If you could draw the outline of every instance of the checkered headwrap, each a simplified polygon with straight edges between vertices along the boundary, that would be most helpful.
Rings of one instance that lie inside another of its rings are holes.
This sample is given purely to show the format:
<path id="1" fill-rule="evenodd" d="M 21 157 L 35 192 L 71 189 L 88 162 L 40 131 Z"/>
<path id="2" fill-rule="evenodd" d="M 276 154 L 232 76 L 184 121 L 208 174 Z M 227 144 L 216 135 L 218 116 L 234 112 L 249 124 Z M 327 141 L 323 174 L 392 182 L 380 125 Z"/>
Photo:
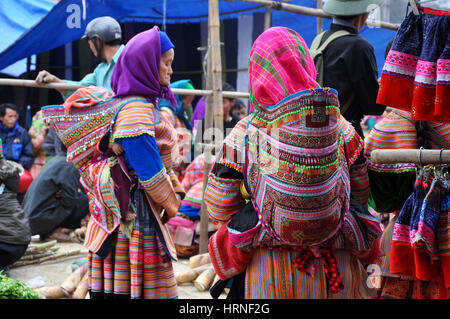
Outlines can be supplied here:
<path id="1" fill-rule="evenodd" d="M 283 27 L 272 27 L 264 32 L 256 39 L 250 52 L 249 65 L 249 78 L 251 95 L 250 97 L 251 105 L 255 108 L 261 110 L 266 106 L 273 106 L 286 97 L 294 93 L 307 89 L 312 89 L 320 87 L 315 80 L 317 74 L 314 63 L 310 55 L 309 50 L 305 42 L 301 36 L 293 30 Z"/>

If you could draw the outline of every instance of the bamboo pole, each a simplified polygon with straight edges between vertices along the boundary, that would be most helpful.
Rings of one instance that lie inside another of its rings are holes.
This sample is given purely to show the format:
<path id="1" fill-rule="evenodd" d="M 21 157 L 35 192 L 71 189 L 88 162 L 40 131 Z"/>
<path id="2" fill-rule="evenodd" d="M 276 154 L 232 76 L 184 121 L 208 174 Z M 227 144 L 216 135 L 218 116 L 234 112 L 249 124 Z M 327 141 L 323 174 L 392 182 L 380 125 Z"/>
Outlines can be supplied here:
<path id="1" fill-rule="evenodd" d="M 207 96 L 207 103 L 205 111 L 205 126 L 204 131 L 209 128 L 213 127 L 219 134 L 214 136 L 214 140 L 216 147 L 222 144 L 223 137 L 222 133 L 224 128 L 223 125 L 223 109 L 222 74 L 221 58 L 220 43 L 220 28 L 219 15 L 218 0 L 209 0 L 208 5 L 208 43 L 209 49 L 207 75 L 207 88 L 212 91 L 212 95 Z M 208 252 L 208 226 L 209 218 L 205 202 L 202 201 L 200 224 L 199 254 Z M 206 149 L 205 154 L 204 174 L 203 183 L 203 195 L 207 184 L 208 176 L 211 167 L 211 150 Z M 213 141 L 209 140 L 207 143 Z"/>
<path id="2" fill-rule="evenodd" d="M 57 243 L 57 240 L 53 240 L 39 245 L 28 246 L 27 250 L 25 251 L 24 255 L 35 254 L 51 248 L 52 247 Z"/>
<path id="3" fill-rule="evenodd" d="M 254 3 L 272 7 L 278 10 L 282 10 L 288 12 L 318 17 L 331 19 L 333 17 L 326 13 L 321 9 L 312 8 L 296 5 L 284 3 L 278 1 L 262 0 L 242 0 L 240 1 Z M 393 30 L 396 31 L 400 27 L 394 24 L 382 21 L 367 21 L 366 25 L 370 27 L 375 27 Z"/>
<path id="4" fill-rule="evenodd" d="M 22 86 L 39 88 L 54 89 L 60 89 L 75 90 L 86 86 L 81 85 L 77 85 L 61 83 L 51 83 L 39 85 L 33 80 L 10 79 L 0 78 L 0 86 Z M 183 95 L 187 95 L 206 96 L 213 95 L 213 90 L 197 90 L 181 89 L 173 88 L 172 91 L 176 94 Z M 244 92 L 224 91 L 222 93 L 223 97 L 238 98 L 249 98 L 249 93 Z"/>
<path id="5" fill-rule="evenodd" d="M 222 77 L 222 68 L 220 42 L 220 30 L 219 11 L 218 0 L 209 0 L 209 18 L 208 22 L 209 24 L 210 56 L 209 54 L 210 64 L 209 73 L 210 89 L 212 89 L 212 95 L 207 96 L 208 105 L 214 112 L 214 128 L 221 132 L 223 131 L 223 120 L 224 116 L 223 111 Z M 216 145 L 221 145 L 223 137 L 220 133 L 219 136 L 215 136 Z"/>
<path id="6" fill-rule="evenodd" d="M 194 281 L 198 276 L 206 270 L 211 268 L 212 264 L 210 262 L 209 264 L 205 264 L 200 266 L 175 273 L 175 277 L 177 284 L 178 285 Z"/>
<path id="7" fill-rule="evenodd" d="M 73 256 L 81 253 L 81 250 L 75 250 L 73 251 L 63 252 L 55 254 L 54 254 L 40 258 L 27 261 L 18 261 L 11 265 L 11 268 L 14 268 L 24 266 L 41 263 L 46 261 L 59 259 L 60 258 L 68 256 Z"/>
<path id="8" fill-rule="evenodd" d="M 264 30 L 266 30 L 270 28 L 272 24 L 272 16 L 271 7 L 269 6 L 267 6 L 265 10 L 264 23 Z"/>
<path id="9" fill-rule="evenodd" d="M 317 17 L 317 34 L 320 34 L 323 30 L 323 21 L 321 17 Z M 316 0 L 316 4 L 318 9 L 322 9 L 322 0 Z"/>
<path id="10" fill-rule="evenodd" d="M 205 264 L 211 263 L 211 259 L 209 253 L 203 253 L 205 254 L 200 254 L 192 256 L 189 259 L 189 264 L 191 268 L 195 268 L 201 266 Z"/>
<path id="11" fill-rule="evenodd" d="M 34 260 L 37 259 L 48 256 L 53 255 L 56 253 L 52 251 L 47 251 L 45 252 L 33 254 L 29 254 L 25 255 L 18 260 L 19 262 L 24 261 Z"/>
<path id="12" fill-rule="evenodd" d="M 378 150 L 374 150 L 371 154 L 371 161 L 376 164 L 385 164 L 404 163 L 421 164 L 425 165 L 430 164 L 450 164 L 450 150 L 444 150 L 441 155 L 441 150 L 423 150 L 421 151 L 417 149 L 399 149 L 395 150 L 387 149 L 380 149 Z"/>

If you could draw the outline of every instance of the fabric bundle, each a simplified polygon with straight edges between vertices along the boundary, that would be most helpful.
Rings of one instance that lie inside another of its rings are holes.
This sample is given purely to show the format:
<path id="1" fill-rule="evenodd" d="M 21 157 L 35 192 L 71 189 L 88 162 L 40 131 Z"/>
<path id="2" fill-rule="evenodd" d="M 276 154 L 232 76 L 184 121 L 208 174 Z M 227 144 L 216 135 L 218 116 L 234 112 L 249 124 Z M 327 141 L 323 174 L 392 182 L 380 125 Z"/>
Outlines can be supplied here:
<path id="1" fill-rule="evenodd" d="M 110 128 L 115 114 L 120 110 L 121 106 L 137 98 L 135 97 L 124 99 L 119 103 L 111 99 L 112 95 L 105 89 L 93 86 L 88 87 L 79 89 L 69 97 L 63 105 L 55 105 L 47 106 L 42 108 L 42 114 L 46 122 L 53 126 L 56 133 L 63 143 L 67 148 L 67 156 L 68 160 L 73 162 L 78 169 L 82 168 L 90 161 L 103 153 L 98 149 L 98 145 Z M 145 101 L 142 97 L 140 100 Z"/>
<path id="2" fill-rule="evenodd" d="M 450 21 L 450 11 L 439 10 L 420 7 L 420 15 L 415 15 L 411 12 L 401 25 L 393 42 L 392 47 L 387 56 L 382 73 L 377 103 L 411 112 L 413 120 L 444 122 L 450 122 L 450 39 L 449 35 Z"/>

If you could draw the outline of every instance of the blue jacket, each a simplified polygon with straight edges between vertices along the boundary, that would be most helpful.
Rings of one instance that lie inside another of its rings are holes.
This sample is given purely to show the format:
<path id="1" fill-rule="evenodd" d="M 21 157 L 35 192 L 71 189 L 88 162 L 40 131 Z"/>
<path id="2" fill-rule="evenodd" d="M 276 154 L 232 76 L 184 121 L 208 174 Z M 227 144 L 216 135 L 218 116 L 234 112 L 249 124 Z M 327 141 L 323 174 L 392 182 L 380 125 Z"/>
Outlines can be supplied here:
<path id="1" fill-rule="evenodd" d="M 31 138 L 26 130 L 16 123 L 13 129 L 10 130 L 0 122 L 0 137 L 2 141 L 3 152 L 6 159 L 14 161 L 20 163 L 25 170 L 30 170 L 32 165 L 34 161 L 32 142 Z"/>

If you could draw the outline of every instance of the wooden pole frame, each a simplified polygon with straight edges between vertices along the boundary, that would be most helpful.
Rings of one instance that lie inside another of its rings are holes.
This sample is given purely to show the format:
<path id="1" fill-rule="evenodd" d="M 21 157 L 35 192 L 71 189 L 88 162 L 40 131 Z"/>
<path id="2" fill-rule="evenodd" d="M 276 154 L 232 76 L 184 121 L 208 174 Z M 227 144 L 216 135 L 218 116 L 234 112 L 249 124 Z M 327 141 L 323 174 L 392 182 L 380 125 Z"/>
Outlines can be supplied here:
<path id="1" fill-rule="evenodd" d="M 209 7 L 208 18 L 208 47 L 209 53 L 208 57 L 207 82 L 208 89 L 213 93 L 207 96 L 205 115 L 205 126 L 204 130 L 214 127 L 215 131 L 220 134 L 214 136 L 215 149 L 219 148 L 223 141 L 223 121 L 224 117 L 223 112 L 222 72 L 221 52 L 220 44 L 220 25 L 218 0 L 208 0 Z M 200 215 L 199 254 L 208 253 L 208 232 L 209 216 L 206 205 L 203 199 Z M 211 166 L 212 159 L 211 148 L 205 148 L 205 160 L 203 172 L 204 173 L 203 182 L 203 195 L 204 195 Z M 213 141 L 205 141 L 210 143 Z"/>
<path id="2" fill-rule="evenodd" d="M 374 150 L 371 154 L 371 162 L 378 164 L 384 164 L 407 163 L 415 164 L 419 165 L 438 164 L 450 164 L 450 150 L 437 150 L 435 149 L 431 150 L 425 149 L 421 150 L 417 149 L 380 149 Z"/>
<path id="3" fill-rule="evenodd" d="M 317 34 L 318 34 L 322 33 L 323 29 L 323 21 L 321 17 L 317 17 L 317 30 L 316 28 Z M 317 9 L 322 9 L 322 0 L 316 0 L 316 3 Z"/>
<path id="4" fill-rule="evenodd" d="M 272 10 L 270 6 L 267 6 L 265 10 L 264 21 L 264 30 L 266 30 L 270 28 L 272 24 L 272 14 L 271 10 Z"/>
<path id="5" fill-rule="evenodd" d="M 87 86 L 82 85 L 63 83 L 51 83 L 39 85 L 33 80 L 11 79 L 4 78 L 0 78 L 0 86 L 17 86 L 30 87 L 52 89 L 58 89 L 75 90 Z M 174 94 L 204 96 L 208 96 L 213 94 L 213 90 L 195 90 L 183 89 L 171 88 Z M 222 91 L 223 97 L 238 98 L 249 98 L 249 93 L 242 92 L 228 91 Z"/>
<path id="6" fill-rule="evenodd" d="M 265 0 L 241 0 L 239 1 L 247 2 L 269 6 L 277 10 L 282 10 L 288 12 L 306 15 L 324 18 L 332 19 L 332 16 L 326 13 L 321 9 L 306 7 L 277 1 Z M 399 27 L 398 25 L 382 21 L 367 21 L 366 24 L 367 26 L 372 27 L 383 28 L 392 30 L 397 31 Z"/>

